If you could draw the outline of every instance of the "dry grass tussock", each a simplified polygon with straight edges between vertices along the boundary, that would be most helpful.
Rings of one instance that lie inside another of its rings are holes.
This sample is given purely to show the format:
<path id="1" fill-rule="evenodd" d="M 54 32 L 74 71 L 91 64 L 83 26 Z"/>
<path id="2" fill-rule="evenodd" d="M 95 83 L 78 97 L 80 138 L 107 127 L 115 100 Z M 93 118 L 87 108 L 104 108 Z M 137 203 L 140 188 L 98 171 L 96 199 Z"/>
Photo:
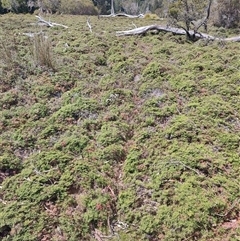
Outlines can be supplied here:
<path id="1" fill-rule="evenodd" d="M 51 50 L 51 42 L 49 38 L 43 34 L 41 33 L 42 34 L 38 34 L 34 35 L 33 48 L 33 54 L 36 65 L 45 66 L 52 69 L 55 69 L 54 63 Z"/>

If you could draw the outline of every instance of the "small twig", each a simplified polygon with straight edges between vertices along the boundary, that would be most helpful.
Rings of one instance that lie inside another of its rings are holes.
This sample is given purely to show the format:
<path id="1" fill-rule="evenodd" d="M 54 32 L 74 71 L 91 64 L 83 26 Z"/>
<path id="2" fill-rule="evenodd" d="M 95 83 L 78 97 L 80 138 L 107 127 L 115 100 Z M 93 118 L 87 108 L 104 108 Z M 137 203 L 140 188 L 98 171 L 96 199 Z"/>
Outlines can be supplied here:
<path id="1" fill-rule="evenodd" d="M 40 172 L 36 167 L 34 170 L 35 173 L 43 176 L 42 172 L 43 173 L 48 173 L 53 170 L 58 170 L 58 167 L 53 167 L 55 168 L 52 168 L 48 170 L 47 170 Z"/>
<path id="2" fill-rule="evenodd" d="M 0 199 L 0 202 L 4 203 L 2 204 L 7 204 L 7 202 L 6 202 L 2 199 Z"/>
<path id="3" fill-rule="evenodd" d="M 107 222 L 111 235 L 114 235 L 114 231 L 110 222 L 110 218 L 108 215 Z"/>
<path id="4" fill-rule="evenodd" d="M 54 26 L 60 26 L 66 28 L 68 28 L 68 26 L 56 23 L 50 23 Z"/>
<path id="5" fill-rule="evenodd" d="M 204 174 L 192 168 L 184 163 L 180 161 L 172 161 L 168 164 L 180 164 L 184 166 L 186 168 L 194 172 L 200 176 L 204 176 Z"/>
<path id="6" fill-rule="evenodd" d="M 234 208 L 239 202 L 240 200 L 240 198 L 239 198 L 235 200 L 229 210 L 224 214 L 216 214 L 217 216 L 222 217 L 226 217 Z"/>
<path id="7" fill-rule="evenodd" d="M 45 211 L 46 209 L 49 213 L 54 214 L 54 211 L 53 211 L 46 207 L 48 206 L 44 205 Z"/>
<path id="8" fill-rule="evenodd" d="M 102 233 L 97 229 L 95 229 L 94 232 L 94 238 L 98 241 L 103 241 L 103 239 L 110 239 L 115 235 L 110 235 L 108 236 L 102 235 Z"/>
<path id="9" fill-rule="evenodd" d="M 36 33 L 22 33 L 22 34 L 31 38 L 36 36 L 37 35 L 43 34 L 41 33 L 43 32 L 38 32 Z"/>
<path id="10" fill-rule="evenodd" d="M 91 33 L 92 33 L 92 27 L 89 20 L 91 19 L 87 18 L 87 24 L 89 28 Z"/>
<path id="11" fill-rule="evenodd" d="M 124 230 L 128 228 L 129 227 L 128 224 L 125 223 L 121 221 L 117 220 L 114 224 L 114 227 L 118 227 L 120 229 Z"/>
<path id="12" fill-rule="evenodd" d="M 23 179 L 30 182 L 34 182 L 28 177 L 26 178 Z"/>
<path id="13" fill-rule="evenodd" d="M 101 234 L 99 230 L 95 229 L 94 232 L 94 238 L 98 241 L 103 241 L 101 238 Z"/>
<path id="14" fill-rule="evenodd" d="M 133 22 L 132 21 L 132 25 L 136 28 L 137 28 L 136 24 Z"/>
<path id="15" fill-rule="evenodd" d="M 116 196 L 114 192 L 110 186 L 108 185 L 107 187 L 111 193 L 112 195 L 111 196 L 115 198 Z"/>

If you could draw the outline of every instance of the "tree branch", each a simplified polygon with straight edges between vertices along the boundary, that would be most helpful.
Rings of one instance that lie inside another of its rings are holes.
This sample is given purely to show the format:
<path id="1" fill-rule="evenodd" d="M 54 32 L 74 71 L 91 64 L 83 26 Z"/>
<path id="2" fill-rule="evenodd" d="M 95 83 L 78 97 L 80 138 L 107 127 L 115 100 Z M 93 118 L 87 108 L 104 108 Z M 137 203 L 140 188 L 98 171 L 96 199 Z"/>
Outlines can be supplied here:
<path id="1" fill-rule="evenodd" d="M 38 17 L 38 22 L 42 22 L 43 23 L 49 27 L 60 26 L 65 28 L 69 28 L 65 25 L 64 25 L 52 22 L 44 20 L 41 16 L 36 16 L 37 19 Z"/>
<path id="2" fill-rule="evenodd" d="M 200 27 L 204 25 L 207 26 L 207 22 L 209 18 L 210 14 L 211 7 L 212 1 L 213 0 L 209 0 L 208 9 L 207 10 L 207 14 L 205 18 L 196 26 L 195 27 L 195 31 L 197 32 Z"/>

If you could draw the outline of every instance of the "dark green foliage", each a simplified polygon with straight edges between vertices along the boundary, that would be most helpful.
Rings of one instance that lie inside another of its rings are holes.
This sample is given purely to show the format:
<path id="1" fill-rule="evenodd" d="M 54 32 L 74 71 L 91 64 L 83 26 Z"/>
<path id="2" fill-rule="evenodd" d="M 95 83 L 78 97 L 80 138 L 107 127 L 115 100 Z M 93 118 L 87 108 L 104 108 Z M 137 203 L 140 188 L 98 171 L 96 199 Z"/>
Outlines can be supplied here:
<path id="1" fill-rule="evenodd" d="M 16 174 L 16 172 L 19 172 L 22 168 L 22 164 L 20 159 L 14 155 L 9 153 L 3 152 L 1 156 L 0 157 L 0 171 L 5 173 L 5 172 L 11 175 L 12 174 Z"/>
<path id="2" fill-rule="evenodd" d="M 112 163 L 117 162 L 121 162 L 125 160 L 125 158 L 126 154 L 124 149 L 122 145 L 113 144 L 108 146 L 103 149 L 101 155 L 101 159 L 105 161 L 106 162 Z"/>
<path id="3" fill-rule="evenodd" d="M 89 140 L 87 136 L 76 134 L 69 135 L 65 134 L 67 135 L 62 136 L 59 140 L 55 145 L 54 147 L 57 149 L 62 151 L 63 152 L 69 152 L 75 154 L 80 154 L 87 145 Z"/>
<path id="4" fill-rule="evenodd" d="M 28 9 L 27 2 L 23 0 L 9 1 L 11 0 L 3 0 L 1 1 L 3 6 L 3 7 L 16 13 L 27 13 L 28 11 Z"/>

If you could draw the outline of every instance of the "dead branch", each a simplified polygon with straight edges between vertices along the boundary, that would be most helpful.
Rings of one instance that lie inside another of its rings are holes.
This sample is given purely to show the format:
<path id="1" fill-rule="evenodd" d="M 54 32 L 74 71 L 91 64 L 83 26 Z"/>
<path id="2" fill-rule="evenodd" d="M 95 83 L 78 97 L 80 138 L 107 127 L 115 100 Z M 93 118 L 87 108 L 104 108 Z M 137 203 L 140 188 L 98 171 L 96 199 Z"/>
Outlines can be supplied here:
<path id="1" fill-rule="evenodd" d="M 95 229 L 94 232 L 94 238 L 98 241 L 103 241 L 101 237 L 101 232 L 99 230 Z"/>
<path id="2" fill-rule="evenodd" d="M 8 203 L 6 202 L 2 199 L 0 197 L 0 202 L 6 205 Z"/>
<path id="3" fill-rule="evenodd" d="M 149 31 L 158 30 L 156 31 L 163 32 L 170 32 L 177 35 L 186 35 L 186 31 L 185 30 L 181 28 L 177 28 L 165 26 L 155 25 L 148 25 L 150 26 L 145 26 L 124 31 L 118 31 L 116 32 L 116 36 L 125 36 L 138 35 L 142 35 Z M 215 37 L 211 35 L 203 33 L 197 33 L 193 30 L 190 30 L 188 33 L 193 36 L 194 34 L 194 41 L 201 39 L 214 40 L 228 42 L 240 42 L 240 36 L 238 36 L 227 38 L 221 38 Z"/>
<path id="4" fill-rule="evenodd" d="M 42 23 L 49 27 L 60 26 L 66 28 L 68 28 L 68 26 L 52 22 L 44 20 L 41 16 L 36 16 L 37 19 L 38 17 L 38 23 Z"/>
<path id="5" fill-rule="evenodd" d="M 133 21 L 132 24 L 136 29 L 137 27 L 137 26 Z"/>
<path id="6" fill-rule="evenodd" d="M 206 30 L 207 30 L 207 22 L 209 18 L 211 9 L 212 1 L 213 0 L 210 0 L 208 5 L 207 14 L 205 18 L 201 21 L 200 22 L 197 26 L 196 24 L 194 31 L 196 32 L 198 31 L 200 27 L 204 25 Z"/>
<path id="7" fill-rule="evenodd" d="M 216 214 L 217 216 L 224 217 L 228 215 L 239 203 L 240 202 L 240 198 L 237 198 L 233 203 L 227 212 L 223 214 Z"/>
<path id="8" fill-rule="evenodd" d="M 181 165 L 186 168 L 194 172 L 198 175 L 200 176 L 204 176 L 204 174 L 200 172 L 199 171 L 192 168 L 184 163 L 180 161 L 172 161 L 168 164 Z"/>
<path id="9" fill-rule="evenodd" d="M 107 221 L 108 227 L 110 232 L 113 237 L 114 235 L 114 233 L 113 228 L 110 222 L 110 218 L 108 215 Z"/>
<path id="10" fill-rule="evenodd" d="M 234 37 L 226 38 L 220 40 L 222 40 L 228 42 L 240 42 L 240 36 L 236 36 Z"/>
<path id="11" fill-rule="evenodd" d="M 92 33 L 92 27 L 90 23 L 90 19 L 88 17 L 87 20 L 87 24 L 89 28 L 91 33 Z"/>
<path id="12" fill-rule="evenodd" d="M 42 32 L 39 32 L 35 33 L 22 33 L 22 34 L 31 38 L 32 38 L 38 35 L 43 34 Z"/>
<path id="13" fill-rule="evenodd" d="M 103 241 L 103 239 L 110 239 L 115 235 L 111 235 L 107 236 L 102 234 L 99 230 L 95 228 L 94 232 L 93 233 L 94 238 L 98 241 Z"/>

